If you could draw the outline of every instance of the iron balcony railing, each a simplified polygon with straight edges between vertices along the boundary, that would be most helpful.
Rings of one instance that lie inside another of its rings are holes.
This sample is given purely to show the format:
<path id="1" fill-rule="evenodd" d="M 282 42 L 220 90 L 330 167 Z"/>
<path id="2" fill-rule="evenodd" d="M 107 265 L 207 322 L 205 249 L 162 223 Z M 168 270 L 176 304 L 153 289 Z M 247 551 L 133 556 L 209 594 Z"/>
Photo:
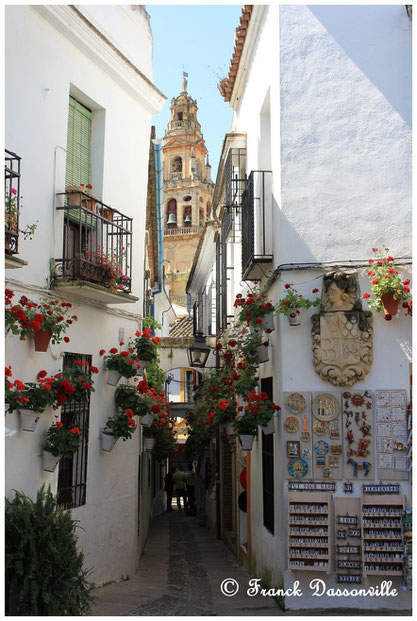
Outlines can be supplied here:
<path id="1" fill-rule="evenodd" d="M 5 250 L 6 254 L 13 255 L 18 253 L 19 226 L 20 204 L 20 189 L 21 167 L 21 157 L 5 148 Z"/>
<path id="2" fill-rule="evenodd" d="M 57 210 L 64 212 L 63 257 L 55 259 L 54 278 L 60 278 L 74 280 L 83 280 L 100 284 L 115 292 L 131 293 L 132 237 L 132 218 L 126 216 L 83 191 L 77 190 L 72 190 L 57 195 Z"/>
<path id="3" fill-rule="evenodd" d="M 245 173 L 246 167 L 246 149 L 242 148 L 230 148 L 225 165 L 225 206 L 228 210 L 233 207 L 237 209 L 241 206 L 241 202 L 242 194 L 244 190 L 246 182 L 246 177 Z"/>
<path id="4" fill-rule="evenodd" d="M 247 181 L 242 198 L 242 280 L 260 280 L 263 274 L 262 264 L 270 263 L 273 258 L 273 236 L 272 213 L 272 171 L 252 171 Z"/>

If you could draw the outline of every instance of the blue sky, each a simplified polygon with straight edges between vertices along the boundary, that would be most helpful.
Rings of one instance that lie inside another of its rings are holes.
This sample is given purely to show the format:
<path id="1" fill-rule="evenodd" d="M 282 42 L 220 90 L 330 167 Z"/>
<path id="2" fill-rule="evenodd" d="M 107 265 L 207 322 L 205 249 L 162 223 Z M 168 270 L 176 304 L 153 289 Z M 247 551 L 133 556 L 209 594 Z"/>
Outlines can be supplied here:
<path id="1" fill-rule="evenodd" d="M 161 112 L 153 117 L 157 138 L 163 138 L 170 116 L 170 105 L 172 97 L 178 96 L 182 89 L 182 71 L 188 72 L 188 92 L 198 103 L 198 117 L 209 154 L 212 171 L 212 180 L 215 181 L 224 134 L 229 131 L 232 117 L 232 109 L 222 98 L 217 88 L 220 79 L 227 76 L 233 50 L 234 32 L 238 25 L 243 5 L 166 5 L 146 4 L 146 10 L 150 14 L 154 45 L 154 64 L 153 82 L 168 98 Z"/>

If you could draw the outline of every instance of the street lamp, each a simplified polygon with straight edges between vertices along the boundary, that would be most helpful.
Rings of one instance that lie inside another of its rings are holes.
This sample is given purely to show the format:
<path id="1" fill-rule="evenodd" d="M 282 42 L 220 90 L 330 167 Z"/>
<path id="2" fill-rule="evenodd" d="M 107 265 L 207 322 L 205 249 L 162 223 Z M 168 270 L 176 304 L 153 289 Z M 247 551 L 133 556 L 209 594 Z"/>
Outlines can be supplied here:
<path id="1" fill-rule="evenodd" d="M 197 367 L 204 368 L 211 350 L 210 346 L 206 342 L 203 334 L 197 331 L 193 344 L 189 347 L 187 351 L 189 363 L 190 367 Z"/>

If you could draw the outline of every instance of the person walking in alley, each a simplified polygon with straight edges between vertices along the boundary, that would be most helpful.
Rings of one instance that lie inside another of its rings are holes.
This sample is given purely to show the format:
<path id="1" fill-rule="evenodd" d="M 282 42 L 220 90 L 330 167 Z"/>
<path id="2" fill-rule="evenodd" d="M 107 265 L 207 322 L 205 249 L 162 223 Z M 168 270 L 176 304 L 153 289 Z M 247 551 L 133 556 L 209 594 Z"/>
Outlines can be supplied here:
<path id="1" fill-rule="evenodd" d="M 173 474 L 176 470 L 176 469 L 174 465 L 169 472 L 165 475 L 164 482 L 164 488 L 166 493 L 167 499 L 167 511 L 172 511 L 172 501 L 174 484 L 173 481 Z"/>
<path id="2" fill-rule="evenodd" d="M 181 503 L 181 498 L 183 498 L 183 503 L 185 508 L 186 500 L 186 490 L 185 486 L 186 482 L 186 475 L 181 465 L 178 470 L 173 474 L 173 480 L 177 498 L 177 505 L 178 511 L 182 512 Z"/>
<path id="3" fill-rule="evenodd" d="M 187 500 L 187 507 L 189 514 L 193 514 L 194 503 L 195 501 L 195 474 L 193 470 L 193 466 L 191 463 L 188 467 L 188 470 L 186 474 L 186 478 Z"/>

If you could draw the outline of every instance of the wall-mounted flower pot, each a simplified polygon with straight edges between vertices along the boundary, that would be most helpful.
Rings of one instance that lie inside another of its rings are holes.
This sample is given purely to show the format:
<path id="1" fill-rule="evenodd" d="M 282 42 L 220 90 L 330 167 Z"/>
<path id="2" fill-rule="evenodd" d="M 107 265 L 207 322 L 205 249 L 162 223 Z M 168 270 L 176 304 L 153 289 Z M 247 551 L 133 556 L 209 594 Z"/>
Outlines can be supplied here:
<path id="1" fill-rule="evenodd" d="M 381 301 L 383 306 L 384 314 L 394 316 L 398 313 L 399 300 L 395 299 L 394 298 L 392 293 L 381 294 Z"/>
<path id="2" fill-rule="evenodd" d="M 35 346 L 35 351 L 40 352 L 47 352 L 49 344 L 52 337 L 52 332 L 48 331 L 40 330 L 33 334 L 33 338 Z"/>
<path id="3" fill-rule="evenodd" d="M 226 434 L 229 436 L 235 435 L 235 431 L 232 423 L 227 423 L 226 426 Z"/>
<path id="4" fill-rule="evenodd" d="M 119 371 L 115 370 L 108 370 L 107 384 L 114 386 L 117 386 L 118 382 L 119 382 L 121 377 L 121 373 Z"/>
<path id="5" fill-rule="evenodd" d="M 298 311 L 295 309 L 291 309 L 289 315 L 287 315 L 288 321 L 290 326 L 299 326 L 300 324 L 300 311 L 296 312 Z"/>
<path id="6" fill-rule="evenodd" d="M 38 421 L 40 417 L 41 413 L 28 409 L 20 408 L 19 412 L 21 417 L 21 429 L 24 431 L 34 432 Z"/>
<path id="7" fill-rule="evenodd" d="M 151 438 L 145 437 L 144 440 L 144 446 L 146 451 L 150 452 L 153 450 L 155 443 L 155 438 Z"/>
<path id="8" fill-rule="evenodd" d="M 257 354 L 259 359 L 259 363 L 263 363 L 268 362 L 269 359 L 268 348 L 262 344 L 262 345 L 257 346 Z"/>
<path id="9" fill-rule="evenodd" d="M 242 450 L 248 451 L 252 450 L 252 446 L 254 441 L 255 436 L 254 435 L 244 434 L 239 434 L 240 443 L 241 443 Z"/>
<path id="10" fill-rule="evenodd" d="M 51 452 L 44 450 L 43 451 L 42 457 L 43 463 L 43 470 L 49 472 L 54 472 L 58 464 L 62 457 L 62 455 L 54 456 Z"/>
<path id="11" fill-rule="evenodd" d="M 100 440 L 100 445 L 102 450 L 110 452 L 119 438 L 118 438 L 111 433 L 102 429 L 101 431 Z"/>
<path id="12" fill-rule="evenodd" d="M 263 427 L 261 427 L 262 430 L 265 435 L 270 435 L 274 433 L 275 431 L 274 417 L 272 417 L 268 424 Z"/>
<path id="13" fill-rule="evenodd" d="M 140 365 L 140 368 L 137 369 L 136 376 L 143 376 L 143 373 L 149 361 L 141 360 L 140 360 L 138 364 Z"/>
<path id="14" fill-rule="evenodd" d="M 9 410 L 10 406 L 10 403 L 6 401 L 5 402 L 5 414 L 7 414 Z"/>
<path id="15" fill-rule="evenodd" d="M 154 418 L 151 414 L 147 414 L 144 416 L 142 416 L 140 421 L 143 426 L 145 427 L 149 427 L 152 423 L 154 419 Z"/>
<path id="16" fill-rule="evenodd" d="M 262 331 L 262 325 L 260 324 L 250 324 L 249 327 L 251 334 L 253 334 L 259 336 L 261 335 Z"/>
<path id="17" fill-rule="evenodd" d="M 263 331 L 267 331 L 271 332 L 275 330 L 274 321 L 274 314 L 271 312 L 263 318 L 262 323 L 262 327 Z"/>

